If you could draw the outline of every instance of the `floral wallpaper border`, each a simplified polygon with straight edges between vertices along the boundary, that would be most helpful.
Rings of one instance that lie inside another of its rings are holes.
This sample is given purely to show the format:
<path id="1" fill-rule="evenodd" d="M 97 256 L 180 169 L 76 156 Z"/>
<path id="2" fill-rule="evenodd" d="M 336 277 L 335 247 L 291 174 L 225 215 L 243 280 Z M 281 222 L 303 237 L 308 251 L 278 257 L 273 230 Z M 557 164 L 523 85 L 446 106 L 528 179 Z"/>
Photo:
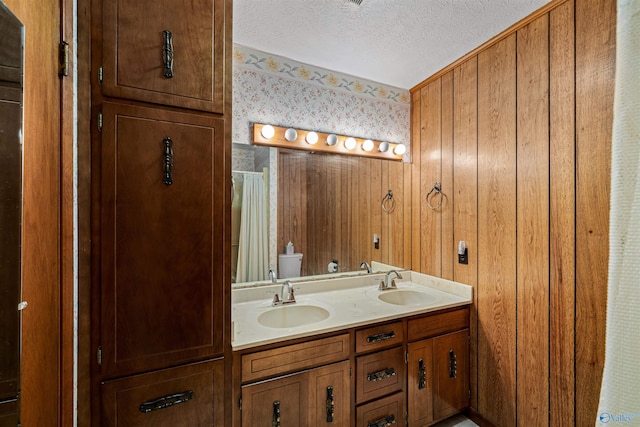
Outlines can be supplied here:
<path id="1" fill-rule="evenodd" d="M 351 94 L 359 95 L 373 99 L 402 104 L 410 104 L 410 98 L 409 91 L 325 69 L 305 64 L 282 57 L 253 49 L 234 43 L 233 57 L 234 67 L 238 66 L 249 70 L 260 71 L 281 77 L 336 90 Z"/>

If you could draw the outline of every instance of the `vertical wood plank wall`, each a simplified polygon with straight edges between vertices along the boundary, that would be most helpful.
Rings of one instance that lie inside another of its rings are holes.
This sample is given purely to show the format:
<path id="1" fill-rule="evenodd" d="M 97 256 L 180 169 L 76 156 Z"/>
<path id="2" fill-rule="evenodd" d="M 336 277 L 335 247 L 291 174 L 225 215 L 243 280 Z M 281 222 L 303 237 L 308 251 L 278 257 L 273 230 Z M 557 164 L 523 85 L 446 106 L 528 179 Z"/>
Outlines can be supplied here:
<path id="1" fill-rule="evenodd" d="M 473 410 L 495 426 L 593 425 L 596 419 L 604 355 L 608 251 L 610 156 L 615 63 L 615 0 L 556 0 L 481 48 L 412 89 L 412 235 L 412 269 L 470 284 L 475 288 L 471 335 L 471 403 Z M 441 182 L 445 197 L 441 208 L 434 211 L 426 206 L 425 197 L 435 181 Z M 457 264 L 457 241 L 466 240 L 469 253 L 469 265 Z"/>
<path id="2" fill-rule="evenodd" d="M 478 227 L 478 279 L 476 303 L 478 322 L 478 371 L 484 373 L 483 381 L 493 385 L 493 394 L 478 394 L 476 407 L 480 413 L 499 414 L 502 425 L 515 425 L 516 325 L 516 113 L 516 36 L 512 35 L 478 55 L 478 98 L 484 102 L 478 102 L 478 224 L 483 225 Z M 502 396 L 498 400 L 492 396 Z"/>
<path id="3" fill-rule="evenodd" d="M 339 271 L 357 271 L 362 261 L 376 261 L 402 268 L 411 266 L 411 193 L 411 166 L 400 162 L 363 158 L 299 152 L 281 151 L 279 155 L 278 180 L 278 248 L 281 253 L 287 242 L 292 240 L 296 252 L 303 253 L 302 275 L 327 274 L 327 265 L 334 259 L 338 261 Z M 391 212 L 385 212 L 380 203 L 389 190 L 393 193 L 396 208 Z M 375 232 L 380 238 L 380 249 L 374 249 L 373 236 Z"/>

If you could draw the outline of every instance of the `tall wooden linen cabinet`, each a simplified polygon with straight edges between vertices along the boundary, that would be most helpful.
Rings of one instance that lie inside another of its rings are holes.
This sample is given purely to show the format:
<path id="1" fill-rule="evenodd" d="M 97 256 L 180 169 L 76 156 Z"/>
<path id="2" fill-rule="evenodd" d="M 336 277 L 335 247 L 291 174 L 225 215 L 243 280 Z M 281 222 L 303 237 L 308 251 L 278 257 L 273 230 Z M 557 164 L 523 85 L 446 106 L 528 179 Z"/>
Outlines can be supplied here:
<path id="1" fill-rule="evenodd" d="M 91 0 L 91 45 L 92 155 L 91 170 L 92 300 L 91 315 L 92 381 L 92 425 L 113 426 L 151 425 L 156 426 L 225 426 L 225 377 L 230 371 L 224 353 L 229 351 L 230 315 L 229 271 L 226 266 L 230 195 L 229 191 L 231 96 L 230 88 L 231 0 Z"/>

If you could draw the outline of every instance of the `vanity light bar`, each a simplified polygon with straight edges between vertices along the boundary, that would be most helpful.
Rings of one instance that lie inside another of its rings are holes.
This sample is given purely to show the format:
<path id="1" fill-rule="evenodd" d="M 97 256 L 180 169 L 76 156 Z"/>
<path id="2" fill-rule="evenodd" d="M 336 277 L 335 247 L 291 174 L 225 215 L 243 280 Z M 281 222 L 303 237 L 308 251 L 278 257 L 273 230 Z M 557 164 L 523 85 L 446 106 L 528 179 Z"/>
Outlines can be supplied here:
<path id="1" fill-rule="evenodd" d="M 325 133 L 256 123 L 253 127 L 253 144 L 256 145 L 287 148 L 318 152 L 334 153 L 391 160 L 401 161 L 406 148 L 403 144 L 393 143 L 382 141 L 374 141 L 369 139 L 352 137 L 344 135 L 329 134 Z"/>

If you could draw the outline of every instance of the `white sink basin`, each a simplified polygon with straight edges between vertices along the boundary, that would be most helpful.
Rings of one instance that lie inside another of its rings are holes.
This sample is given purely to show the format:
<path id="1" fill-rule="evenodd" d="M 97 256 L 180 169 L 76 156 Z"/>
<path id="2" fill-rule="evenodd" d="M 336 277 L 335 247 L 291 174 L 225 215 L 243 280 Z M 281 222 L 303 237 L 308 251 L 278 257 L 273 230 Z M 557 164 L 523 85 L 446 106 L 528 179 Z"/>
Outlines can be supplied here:
<path id="1" fill-rule="evenodd" d="M 412 290 L 405 290 L 399 289 L 397 290 L 392 290 L 384 291 L 378 295 L 378 299 L 384 302 L 396 305 L 409 306 L 423 305 L 432 303 L 437 299 L 432 296 L 423 292 Z"/>
<path id="2" fill-rule="evenodd" d="M 316 323 L 327 319 L 330 315 L 329 311 L 321 307 L 310 305 L 302 305 L 294 304 L 275 307 L 259 315 L 257 320 L 261 325 L 272 328 L 288 328 Z"/>

